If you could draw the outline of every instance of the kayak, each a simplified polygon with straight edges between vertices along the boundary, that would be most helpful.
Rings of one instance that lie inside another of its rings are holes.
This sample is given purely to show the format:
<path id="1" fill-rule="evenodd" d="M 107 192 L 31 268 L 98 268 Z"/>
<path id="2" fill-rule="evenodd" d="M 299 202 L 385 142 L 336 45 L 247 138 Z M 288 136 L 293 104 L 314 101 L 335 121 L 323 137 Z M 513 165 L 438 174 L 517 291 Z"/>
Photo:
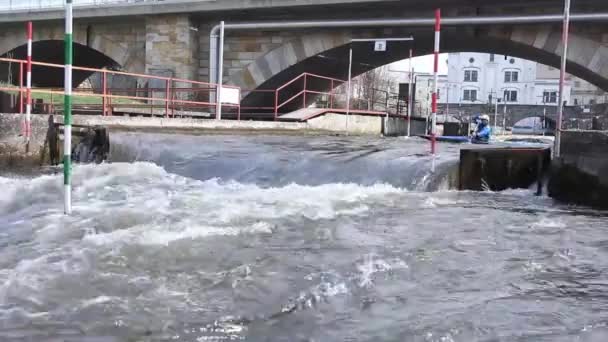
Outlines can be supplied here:
<path id="1" fill-rule="evenodd" d="M 469 137 L 465 136 L 436 136 L 436 141 L 442 142 L 461 143 L 469 143 L 470 141 Z M 429 135 L 422 135 L 421 137 L 426 139 L 431 140 L 431 136 Z"/>

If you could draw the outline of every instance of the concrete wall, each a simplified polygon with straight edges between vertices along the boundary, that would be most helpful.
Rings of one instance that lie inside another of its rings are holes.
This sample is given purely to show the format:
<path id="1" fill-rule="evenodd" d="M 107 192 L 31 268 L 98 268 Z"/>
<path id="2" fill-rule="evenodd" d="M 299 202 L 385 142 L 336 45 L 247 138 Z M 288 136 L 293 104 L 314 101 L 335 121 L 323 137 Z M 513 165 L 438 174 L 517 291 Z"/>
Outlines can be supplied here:
<path id="1" fill-rule="evenodd" d="M 43 156 L 42 152 L 48 129 L 48 116 L 44 115 L 43 116 L 33 115 L 31 121 L 32 133 L 32 137 L 30 141 L 29 152 L 26 152 L 26 143 L 25 138 L 21 136 L 23 124 L 24 115 L 14 114 L 0 114 L 0 172 L 5 171 L 14 171 L 27 172 L 40 167 Z"/>
<path id="2" fill-rule="evenodd" d="M 608 131 L 566 131 L 562 133 L 561 157 L 554 160 L 549 187 L 550 196 L 563 201 L 595 206 L 608 209 Z"/>
<path id="3" fill-rule="evenodd" d="M 350 115 L 348 118 L 348 132 L 355 134 L 374 134 L 378 135 L 382 133 L 383 123 L 382 124 L 383 118 L 379 116 Z M 346 115 L 340 114 L 330 113 L 308 120 L 307 125 L 314 129 L 318 129 L 337 132 L 344 132 L 346 129 Z"/>
<path id="4" fill-rule="evenodd" d="M 405 118 L 389 117 L 387 120 L 386 117 L 383 121 L 384 125 L 383 126 L 383 134 L 386 136 L 403 136 L 407 135 L 408 120 Z"/>

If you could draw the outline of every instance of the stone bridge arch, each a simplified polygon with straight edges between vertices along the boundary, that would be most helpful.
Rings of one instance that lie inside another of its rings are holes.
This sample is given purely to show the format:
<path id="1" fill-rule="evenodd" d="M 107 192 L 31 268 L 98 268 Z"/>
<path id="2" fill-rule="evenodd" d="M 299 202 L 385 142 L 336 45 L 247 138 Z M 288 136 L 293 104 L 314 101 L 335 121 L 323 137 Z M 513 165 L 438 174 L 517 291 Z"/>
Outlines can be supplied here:
<path id="1" fill-rule="evenodd" d="M 338 78 L 346 79 L 349 43 L 351 38 L 368 38 L 392 36 L 412 36 L 416 39 L 412 44 L 416 56 L 431 54 L 433 45 L 432 28 L 387 28 L 383 29 L 349 30 L 320 30 L 310 33 L 294 33 L 286 37 L 284 33 L 265 33 L 273 35 L 270 42 L 259 44 L 264 52 L 239 52 L 239 47 L 247 48 L 247 44 L 230 45 L 231 39 L 240 39 L 241 32 L 235 32 L 233 37 L 227 36 L 227 44 L 230 50 L 226 55 L 240 61 L 228 61 L 225 69 L 228 83 L 247 89 L 273 89 L 305 71 Z M 559 68 L 561 51 L 561 27 L 557 25 L 522 25 L 516 26 L 472 27 L 447 27 L 442 32 L 442 52 L 481 52 L 501 54 L 535 61 Z M 568 71 L 572 74 L 596 85 L 608 91 L 608 37 L 606 25 L 597 23 L 588 27 L 582 25 L 573 27 L 570 40 L 570 48 L 568 56 Z M 360 43 L 355 43 L 354 48 L 353 77 L 376 67 L 407 58 L 410 45 L 402 43 L 390 45 L 386 53 L 374 53 L 372 46 L 362 47 Z M 256 37 L 262 38 L 264 33 L 257 32 L 246 41 L 255 41 Z M 255 102 L 255 94 L 245 94 L 247 100 Z M 240 57 L 251 58 L 247 61 Z M 229 68 L 239 65 L 241 68 Z"/>
<path id="2" fill-rule="evenodd" d="M 139 73 L 145 72 L 145 32 L 137 25 L 119 22 L 111 24 L 87 24 L 83 23 L 74 25 L 74 65 L 95 68 L 119 69 Z M 62 22 L 38 22 L 34 24 L 33 47 L 33 60 L 50 63 L 63 64 L 64 60 L 63 52 L 64 28 Z M 27 50 L 24 25 L 9 25 L 0 30 L 0 56 L 6 57 L 10 56 L 17 59 L 25 59 Z M 33 83 L 42 86 L 63 86 L 62 70 L 33 66 Z M 74 71 L 74 85 L 79 84 L 93 73 Z M 122 83 L 126 80 L 116 79 L 112 83 Z M 14 70 L 13 76 L 19 71 Z M 0 77 L 3 72 L 0 68 Z"/>

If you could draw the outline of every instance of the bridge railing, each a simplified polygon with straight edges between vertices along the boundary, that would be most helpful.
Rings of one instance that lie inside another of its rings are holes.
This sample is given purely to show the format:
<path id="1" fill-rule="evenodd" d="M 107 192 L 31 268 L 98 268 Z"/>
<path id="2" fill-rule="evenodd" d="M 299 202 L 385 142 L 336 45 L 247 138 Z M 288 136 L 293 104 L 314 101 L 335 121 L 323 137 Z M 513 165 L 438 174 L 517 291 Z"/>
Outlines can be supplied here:
<path id="1" fill-rule="evenodd" d="M 65 0 L 0 0 L 0 11 L 38 10 L 49 10 L 61 8 L 65 6 Z M 97 6 L 100 7 L 116 5 L 159 3 L 170 1 L 171 0 L 95 0 L 73 0 L 73 7 L 86 6 L 93 7 Z"/>
<path id="2" fill-rule="evenodd" d="M 180 116 L 203 117 L 216 117 L 216 103 L 208 100 L 216 98 L 218 85 L 172 77 L 158 76 L 103 69 L 73 66 L 74 75 L 81 73 L 80 78 L 85 80 L 73 91 L 75 111 L 86 113 L 109 115 L 116 112 L 169 117 Z M 26 61 L 8 58 L 0 58 L 0 81 L 0 91 L 18 96 L 17 110 L 23 114 L 26 91 L 24 83 Z M 34 112 L 47 113 L 56 113 L 62 110 L 64 90 L 59 89 L 35 87 L 31 89 Z M 221 105 L 225 118 L 233 118 L 240 119 L 240 88 L 224 85 L 222 94 L 232 94 L 233 99 L 223 100 Z M 34 79 L 42 79 L 37 75 L 46 74 L 52 77 L 63 74 L 64 65 L 40 62 L 32 62 Z M 113 83 L 127 85 L 125 86 L 112 86 Z"/>

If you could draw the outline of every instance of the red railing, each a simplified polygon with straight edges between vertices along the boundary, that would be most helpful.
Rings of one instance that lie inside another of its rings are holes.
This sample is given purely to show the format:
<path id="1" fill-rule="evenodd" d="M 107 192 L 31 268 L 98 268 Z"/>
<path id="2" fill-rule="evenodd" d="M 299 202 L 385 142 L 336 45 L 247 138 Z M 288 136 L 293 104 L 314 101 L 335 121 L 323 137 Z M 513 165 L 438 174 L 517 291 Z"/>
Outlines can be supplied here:
<path id="1" fill-rule="evenodd" d="M 74 66 L 73 71 L 84 71 L 93 74 L 98 72 L 101 76 L 101 84 L 100 88 L 90 87 L 81 87 L 75 88 L 72 95 L 76 97 L 87 97 L 97 99 L 86 105 L 92 108 L 99 108 L 103 115 L 111 115 L 113 108 L 122 107 L 149 108 L 152 115 L 175 116 L 175 110 L 192 113 L 198 110 L 208 108 L 217 116 L 215 110 L 218 101 L 202 100 L 205 96 L 215 100 L 218 87 L 217 84 L 196 81 L 177 78 L 125 72 Z M 23 114 L 25 88 L 23 82 L 25 60 L 6 58 L 0 58 L 0 63 L 14 63 L 19 64 L 19 82 L 18 87 L 11 86 L 10 82 L 5 85 L 0 84 L 0 91 L 13 92 L 19 92 L 19 111 Z M 108 88 L 109 78 L 116 76 L 126 77 L 137 83 L 142 80 L 149 86 L 134 88 Z M 222 89 L 234 89 L 238 91 L 238 98 L 235 104 L 222 102 L 221 106 L 236 111 L 237 119 L 240 119 L 240 96 L 241 91 L 239 87 L 223 85 Z M 33 88 L 31 93 L 50 94 L 51 99 L 50 108 L 54 107 L 53 98 L 64 94 L 63 90 Z M 40 62 L 31 62 L 35 66 L 54 69 L 65 69 L 64 65 Z M 154 81 L 165 84 L 164 88 L 152 87 L 148 85 Z M 160 92 L 164 93 L 160 97 L 155 95 Z"/>
<path id="2" fill-rule="evenodd" d="M 87 101 L 76 102 L 74 108 L 101 112 L 105 116 L 120 111 L 133 114 L 162 115 L 166 117 L 185 116 L 217 116 L 216 109 L 216 99 L 218 84 L 188 80 L 172 77 L 158 76 L 75 66 L 74 71 L 84 71 L 92 74 L 98 74 L 100 86 L 80 86 L 73 91 L 74 97 L 89 97 Z M 309 95 L 317 95 L 328 96 L 324 108 L 347 111 L 345 107 L 337 106 L 337 89 L 348 81 L 309 73 L 304 73 L 275 89 L 259 89 L 243 91 L 239 87 L 223 85 L 227 93 L 229 89 L 237 90 L 231 103 L 222 102 L 221 107 L 227 109 L 226 114 L 241 119 L 241 110 L 261 112 L 266 111 L 265 115 L 271 115 L 277 121 L 280 112 L 288 107 L 289 111 L 297 110 L 308 106 Z M 23 114 L 25 88 L 23 82 L 26 61 L 8 58 L 0 58 L 0 63 L 18 63 L 19 83 L 17 87 L 10 84 L 4 85 L 0 84 L 0 91 L 19 92 L 19 111 Z M 55 99 L 59 99 L 64 93 L 63 89 L 33 88 L 32 94 L 49 94 L 50 99 L 40 101 L 40 95 L 36 101 L 50 112 L 56 113 Z M 247 94 L 255 93 L 260 94 L 260 98 L 267 101 L 267 105 L 253 106 L 241 106 L 241 96 L 243 92 Z M 115 76 L 126 77 L 130 83 L 145 83 L 145 87 L 109 87 Z M 31 62 L 35 66 L 47 68 L 63 69 L 65 65 L 39 62 Z M 385 103 L 385 111 L 389 113 L 388 94 Z M 396 116 L 401 114 L 397 104 Z M 355 103 L 349 110 L 358 107 Z M 206 108 L 210 113 L 200 111 Z M 373 105 L 368 111 L 374 111 Z"/>
<path id="3" fill-rule="evenodd" d="M 329 108 L 333 108 L 335 95 L 334 90 L 337 86 L 346 82 L 346 81 L 334 78 L 308 73 L 303 73 L 275 90 L 274 115 L 274 120 L 277 120 L 278 116 L 279 110 L 299 97 L 302 97 L 302 108 L 306 108 L 306 94 L 325 95 L 329 95 Z M 281 91 L 285 89 L 299 80 L 303 80 L 303 85 L 302 90 L 285 100 L 280 103 L 279 104 Z M 311 90 L 308 89 L 309 83 L 309 78 L 314 79 L 325 80 L 330 82 L 329 87 L 330 91 L 328 92 Z"/>

